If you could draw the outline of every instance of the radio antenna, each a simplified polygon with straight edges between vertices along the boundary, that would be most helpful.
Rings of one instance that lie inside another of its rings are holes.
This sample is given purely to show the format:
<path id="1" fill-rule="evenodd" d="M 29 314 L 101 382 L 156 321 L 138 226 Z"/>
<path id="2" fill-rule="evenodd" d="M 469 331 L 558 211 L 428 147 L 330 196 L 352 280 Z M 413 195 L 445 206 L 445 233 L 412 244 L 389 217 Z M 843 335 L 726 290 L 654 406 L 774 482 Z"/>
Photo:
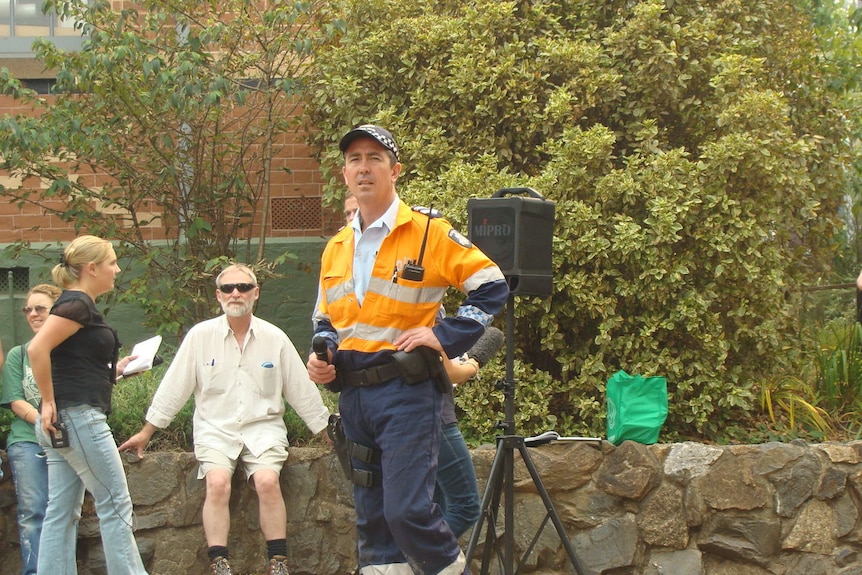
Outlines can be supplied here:
<path id="1" fill-rule="evenodd" d="M 432 215 L 433 205 L 429 205 L 428 209 L 427 214 L 428 219 L 426 225 L 426 229 L 423 238 L 417 263 L 421 267 L 423 259 L 430 227 L 430 223 L 432 219 Z"/>

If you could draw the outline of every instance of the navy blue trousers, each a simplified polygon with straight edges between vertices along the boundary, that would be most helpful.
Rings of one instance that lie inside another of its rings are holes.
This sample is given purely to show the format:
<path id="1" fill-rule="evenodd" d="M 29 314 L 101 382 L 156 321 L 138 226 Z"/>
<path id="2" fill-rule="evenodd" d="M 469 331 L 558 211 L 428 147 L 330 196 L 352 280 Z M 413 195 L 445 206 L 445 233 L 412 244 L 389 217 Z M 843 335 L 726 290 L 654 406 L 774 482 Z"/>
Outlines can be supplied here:
<path id="1" fill-rule="evenodd" d="M 373 487 L 353 486 L 357 518 L 358 556 L 360 566 L 409 563 L 425 575 L 434 575 L 456 560 L 461 552 L 457 540 L 443 517 L 440 507 L 433 501 L 439 449 L 442 394 L 431 380 L 409 387 L 399 378 L 381 385 L 366 387 L 345 387 L 340 395 L 339 407 L 346 437 L 359 444 L 379 450 L 381 454 L 380 463 L 367 463 L 352 459 L 353 468 L 374 471 L 378 480 Z"/>

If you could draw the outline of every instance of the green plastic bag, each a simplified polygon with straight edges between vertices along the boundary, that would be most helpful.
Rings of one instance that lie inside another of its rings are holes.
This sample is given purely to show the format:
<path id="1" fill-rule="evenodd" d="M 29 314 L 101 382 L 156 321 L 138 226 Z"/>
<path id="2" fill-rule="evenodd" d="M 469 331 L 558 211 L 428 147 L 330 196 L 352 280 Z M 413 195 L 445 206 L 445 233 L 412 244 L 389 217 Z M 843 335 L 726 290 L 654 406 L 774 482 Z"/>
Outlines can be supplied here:
<path id="1" fill-rule="evenodd" d="M 666 378 L 659 376 L 646 377 L 638 375 L 630 375 L 621 369 L 608 380 L 606 393 L 607 405 L 607 439 L 616 446 L 628 439 L 644 444 L 653 444 L 657 442 L 661 428 L 667 418 L 668 410 L 667 387 Z"/>

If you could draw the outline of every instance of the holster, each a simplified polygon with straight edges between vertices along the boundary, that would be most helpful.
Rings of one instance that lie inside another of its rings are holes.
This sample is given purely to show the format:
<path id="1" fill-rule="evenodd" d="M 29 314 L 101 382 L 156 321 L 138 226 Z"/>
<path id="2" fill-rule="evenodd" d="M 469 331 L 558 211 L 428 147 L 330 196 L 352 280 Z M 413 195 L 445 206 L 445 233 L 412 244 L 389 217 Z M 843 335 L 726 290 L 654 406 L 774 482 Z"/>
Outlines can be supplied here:
<path id="1" fill-rule="evenodd" d="M 350 441 L 345 435 L 341 418 L 339 414 L 331 414 L 327 427 L 327 433 L 332 441 L 338 460 L 347 479 L 358 486 L 369 487 L 380 484 L 380 473 L 356 468 L 352 466 L 351 458 L 355 458 L 366 463 L 379 463 L 381 458 L 381 451 Z"/>
<path id="2" fill-rule="evenodd" d="M 327 426 L 327 433 L 333 444 L 339 462 L 347 478 L 351 480 L 351 465 L 347 439 L 344 433 L 343 426 L 340 415 L 336 414 L 331 414 Z"/>

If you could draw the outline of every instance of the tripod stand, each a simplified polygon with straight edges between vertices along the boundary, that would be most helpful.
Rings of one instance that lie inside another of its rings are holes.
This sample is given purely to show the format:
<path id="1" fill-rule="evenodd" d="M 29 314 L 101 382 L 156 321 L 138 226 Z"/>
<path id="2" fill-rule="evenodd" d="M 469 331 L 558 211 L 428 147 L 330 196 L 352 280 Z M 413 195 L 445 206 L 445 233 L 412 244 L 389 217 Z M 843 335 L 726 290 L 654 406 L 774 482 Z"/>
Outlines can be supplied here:
<path id="1" fill-rule="evenodd" d="M 482 517 L 473 529 L 466 552 L 466 558 L 469 565 L 481 534 L 483 524 L 487 522 L 485 544 L 482 561 L 481 575 L 488 575 L 492 553 L 496 548 L 498 558 L 502 563 L 504 575 L 515 575 L 514 540 L 514 452 L 518 451 L 530 474 L 537 491 L 545 506 L 547 513 L 537 532 L 518 564 L 522 563 L 532 551 L 549 519 L 553 523 L 568 556 L 578 575 L 585 575 L 547 491 L 530 456 L 523 436 L 516 435 L 514 417 L 514 293 L 509 294 L 507 304 L 506 329 L 506 377 L 504 383 L 505 422 L 501 426 L 503 434 L 498 436 L 496 452 L 481 503 Z M 504 503 L 504 532 L 502 536 L 502 554 L 496 539 L 496 527 L 501 497 Z"/>

